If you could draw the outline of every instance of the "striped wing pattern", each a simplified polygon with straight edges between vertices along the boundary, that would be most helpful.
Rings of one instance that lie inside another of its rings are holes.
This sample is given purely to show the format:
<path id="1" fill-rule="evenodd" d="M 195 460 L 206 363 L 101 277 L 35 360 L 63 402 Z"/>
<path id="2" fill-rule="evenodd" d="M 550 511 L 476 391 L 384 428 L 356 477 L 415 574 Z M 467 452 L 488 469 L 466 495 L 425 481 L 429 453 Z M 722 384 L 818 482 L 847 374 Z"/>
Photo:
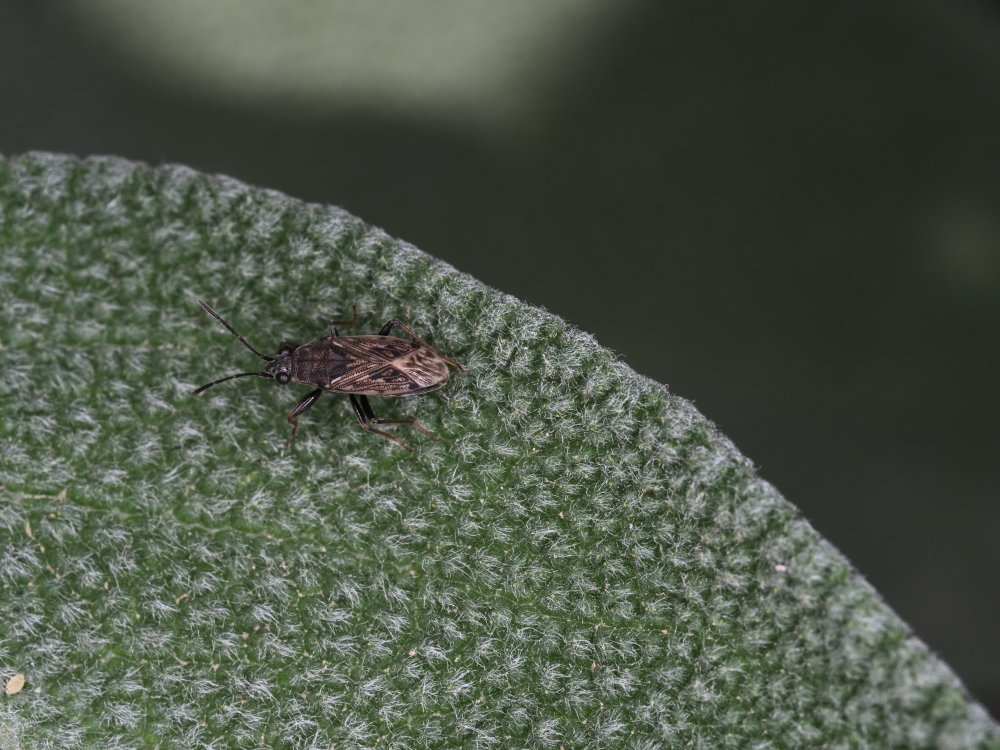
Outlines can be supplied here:
<path id="1" fill-rule="evenodd" d="M 328 390 L 361 395 L 406 395 L 424 392 L 442 386 L 448 379 L 447 365 L 435 353 L 408 341 L 391 336 L 351 336 L 331 339 L 330 346 L 337 356 L 333 358 L 337 363 L 335 372 L 331 372 Z"/>

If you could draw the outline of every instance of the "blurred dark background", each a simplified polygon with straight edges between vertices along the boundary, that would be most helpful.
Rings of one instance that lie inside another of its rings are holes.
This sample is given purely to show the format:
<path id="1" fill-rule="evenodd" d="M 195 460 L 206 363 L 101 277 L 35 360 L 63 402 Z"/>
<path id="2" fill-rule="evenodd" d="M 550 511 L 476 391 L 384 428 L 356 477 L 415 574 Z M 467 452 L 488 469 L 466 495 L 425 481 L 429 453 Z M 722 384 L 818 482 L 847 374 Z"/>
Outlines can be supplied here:
<path id="1" fill-rule="evenodd" d="M 373 16 L 348 3 L 305 4 L 330 16 L 329 25 L 280 3 L 287 17 L 268 17 L 261 3 L 95 3 L 6 3 L 0 13 L 0 153 L 34 150 L 115 155 L 224 173 L 312 201 L 336 204 L 503 290 L 552 310 L 620 353 L 635 368 L 695 402 L 863 573 L 927 643 L 950 663 L 995 717 L 1000 716 L 1000 543 L 1000 396 L 1000 6 L 969 0 L 821 4 L 796 2 L 560 2 L 548 6 L 512 0 L 501 15 L 466 0 L 425 2 L 419 20 L 390 4 Z"/>

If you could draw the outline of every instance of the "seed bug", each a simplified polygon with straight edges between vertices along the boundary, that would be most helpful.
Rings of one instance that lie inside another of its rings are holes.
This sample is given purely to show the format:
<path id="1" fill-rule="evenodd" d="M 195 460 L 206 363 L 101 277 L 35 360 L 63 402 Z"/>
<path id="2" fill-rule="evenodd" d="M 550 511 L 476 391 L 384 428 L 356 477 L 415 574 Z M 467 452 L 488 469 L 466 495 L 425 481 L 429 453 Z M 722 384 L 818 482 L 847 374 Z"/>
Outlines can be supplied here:
<path id="1" fill-rule="evenodd" d="M 301 346 L 286 340 L 279 345 L 276 358 L 263 355 L 203 300 L 197 300 L 201 307 L 218 321 L 254 354 L 267 362 L 263 371 L 239 373 L 221 378 L 197 388 L 193 393 L 198 394 L 215 385 L 236 378 L 251 376 L 270 378 L 282 386 L 292 382 L 316 387 L 287 413 L 293 431 L 286 442 L 287 449 L 296 434 L 299 416 L 315 404 L 324 391 L 347 394 L 361 428 L 396 442 L 406 449 L 410 449 L 396 434 L 375 428 L 372 424 L 409 424 L 436 440 L 425 428 L 413 419 L 380 419 L 375 417 L 367 396 L 401 397 L 422 394 L 442 387 L 450 378 L 449 364 L 464 372 L 464 368 L 457 362 L 441 355 L 398 319 L 389 320 L 376 335 L 341 336 L 336 327 L 356 323 L 357 311 L 350 321 L 335 321 L 330 324 L 331 335 Z M 388 333 L 398 325 L 413 341 L 392 336 Z"/>

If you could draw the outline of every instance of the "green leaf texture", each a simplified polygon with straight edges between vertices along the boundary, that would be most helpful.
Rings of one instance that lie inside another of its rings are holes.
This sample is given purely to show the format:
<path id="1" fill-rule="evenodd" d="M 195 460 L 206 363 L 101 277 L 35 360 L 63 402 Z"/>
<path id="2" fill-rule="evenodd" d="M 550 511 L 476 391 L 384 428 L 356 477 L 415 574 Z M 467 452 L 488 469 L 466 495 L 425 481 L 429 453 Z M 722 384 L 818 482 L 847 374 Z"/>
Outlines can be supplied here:
<path id="1" fill-rule="evenodd" d="M 556 317 L 489 288 L 342 211 L 178 167 L 152 168 L 112 158 L 82 160 L 35 154 L 0 161 L 0 604 L 0 678 L 25 675 L 23 691 L 0 697 L 0 746 L 14 748 L 400 748 L 947 748 L 1000 747 L 1000 731 L 947 667 L 920 642 L 855 571 L 690 403 L 635 373 L 587 336 Z M 358 309 L 359 323 L 347 332 L 369 333 L 396 316 L 468 369 L 435 393 L 408 399 L 373 399 L 379 417 L 419 419 L 440 441 L 400 424 L 412 452 L 358 428 L 345 397 L 326 395 L 301 418 L 297 442 L 285 452 L 286 412 L 306 390 L 249 377 L 191 396 L 192 387 L 261 364 L 195 302 L 206 298 L 260 349 L 326 336 L 326 324 Z"/>

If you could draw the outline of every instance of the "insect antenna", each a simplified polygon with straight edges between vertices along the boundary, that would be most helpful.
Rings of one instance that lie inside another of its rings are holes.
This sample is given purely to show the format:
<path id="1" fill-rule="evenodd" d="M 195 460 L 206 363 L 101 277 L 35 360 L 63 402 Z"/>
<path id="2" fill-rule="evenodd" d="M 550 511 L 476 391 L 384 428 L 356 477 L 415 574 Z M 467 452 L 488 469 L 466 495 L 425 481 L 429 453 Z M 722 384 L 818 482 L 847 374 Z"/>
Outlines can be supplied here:
<path id="1" fill-rule="evenodd" d="M 256 349 L 240 334 L 236 331 L 234 327 L 223 318 L 206 303 L 199 299 L 198 302 L 203 309 L 215 318 L 242 343 L 257 356 L 267 361 L 273 361 L 274 358 L 262 354 Z M 243 373 L 248 375 L 259 374 L 257 373 Z M 239 377 L 235 375 L 231 377 Z"/>
<path id="2" fill-rule="evenodd" d="M 251 372 L 247 373 L 240 373 L 224 377 L 201 386 L 192 392 L 194 396 L 213 386 L 232 379 L 248 376 L 258 376 L 266 378 L 272 378 L 273 376 L 267 373 L 261 372 Z"/>

